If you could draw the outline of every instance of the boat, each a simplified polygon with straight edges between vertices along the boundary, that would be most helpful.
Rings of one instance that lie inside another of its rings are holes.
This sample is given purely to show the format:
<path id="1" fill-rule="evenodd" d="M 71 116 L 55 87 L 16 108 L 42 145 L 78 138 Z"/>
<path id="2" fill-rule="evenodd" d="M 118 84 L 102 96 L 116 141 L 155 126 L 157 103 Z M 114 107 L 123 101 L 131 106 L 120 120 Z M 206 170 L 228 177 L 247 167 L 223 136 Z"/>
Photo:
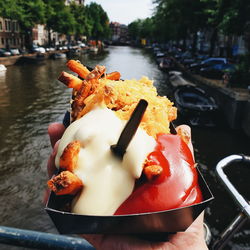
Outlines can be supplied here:
<path id="1" fill-rule="evenodd" d="M 189 81 L 184 78 L 183 79 L 182 72 L 178 71 L 169 71 L 169 80 L 172 86 L 173 87 L 175 88 L 179 86 L 184 86 L 188 85 L 195 86 L 195 84 L 193 84 L 193 83 Z"/>
<path id="2" fill-rule="evenodd" d="M 56 59 L 62 59 L 66 58 L 66 54 L 64 53 L 55 53 L 51 55 L 51 58 Z"/>
<path id="3" fill-rule="evenodd" d="M 174 68 L 174 64 L 173 60 L 169 57 L 163 57 L 159 62 L 159 68 L 164 71 L 168 72 Z"/>
<path id="4" fill-rule="evenodd" d="M 94 53 L 94 54 L 98 53 L 98 47 L 90 47 L 89 50 L 90 53 Z"/>
<path id="5" fill-rule="evenodd" d="M 0 65 L 0 72 L 5 72 L 7 69 L 5 65 L 1 64 Z"/>
<path id="6" fill-rule="evenodd" d="M 203 89 L 196 86 L 190 85 L 184 85 L 176 88 L 174 92 L 174 97 L 179 116 L 183 119 L 183 121 L 188 123 L 192 126 L 199 126 L 212 127 L 216 126 L 216 122 L 218 113 L 218 106 L 216 103 L 214 98 L 206 93 Z"/>
<path id="7" fill-rule="evenodd" d="M 41 64 L 45 63 L 45 59 L 46 59 L 44 54 L 38 53 L 36 55 L 32 55 L 22 56 L 18 62 L 20 65 L 20 63 Z"/>

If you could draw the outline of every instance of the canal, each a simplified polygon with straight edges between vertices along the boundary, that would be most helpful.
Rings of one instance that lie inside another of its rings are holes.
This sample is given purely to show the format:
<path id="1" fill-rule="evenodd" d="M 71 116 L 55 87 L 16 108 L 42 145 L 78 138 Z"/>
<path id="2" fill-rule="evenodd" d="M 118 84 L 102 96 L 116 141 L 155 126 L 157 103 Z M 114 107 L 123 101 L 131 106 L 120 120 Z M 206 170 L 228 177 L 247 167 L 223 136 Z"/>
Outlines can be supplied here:
<path id="1" fill-rule="evenodd" d="M 0 225 L 54 233 L 56 231 L 48 216 L 44 210 L 43 197 L 47 179 L 46 166 L 48 156 L 51 150 L 47 133 L 48 123 L 62 120 L 64 113 L 69 107 L 70 90 L 56 80 L 61 71 L 68 71 L 65 65 L 66 59 L 48 60 L 44 64 L 38 65 L 33 64 L 9 66 L 6 73 L 0 75 L 0 194 Z M 216 238 L 238 213 L 237 208 L 218 180 L 215 174 L 215 167 L 218 161 L 231 154 L 242 153 L 250 155 L 250 140 L 241 131 L 233 131 L 224 127 L 220 128 L 192 128 L 192 140 L 194 145 L 196 161 L 200 164 L 200 168 L 216 198 L 206 211 L 206 220 L 211 229 L 214 238 Z M 151 54 L 140 49 L 128 47 L 109 47 L 106 52 L 100 55 L 82 54 L 79 59 L 84 64 L 92 67 L 98 64 L 105 65 L 108 72 L 119 71 L 124 79 L 139 78 L 144 75 L 154 80 L 160 95 L 167 95 L 171 97 L 171 89 L 167 80 L 167 75 L 159 70 Z M 249 224 L 244 227 L 242 231 L 237 233 L 230 245 L 232 249 L 250 249 L 250 229 Z M 233 179 L 238 183 L 241 190 L 246 193 L 249 174 L 244 168 L 233 172 Z"/>

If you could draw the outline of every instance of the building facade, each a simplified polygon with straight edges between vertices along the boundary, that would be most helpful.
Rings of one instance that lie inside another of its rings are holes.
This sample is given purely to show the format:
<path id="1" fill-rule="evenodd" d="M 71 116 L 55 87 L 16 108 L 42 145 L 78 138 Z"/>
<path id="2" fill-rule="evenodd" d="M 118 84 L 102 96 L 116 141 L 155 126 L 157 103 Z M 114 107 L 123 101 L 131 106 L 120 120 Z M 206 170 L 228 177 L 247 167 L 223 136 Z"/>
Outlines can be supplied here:
<path id="1" fill-rule="evenodd" d="M 22 48 L 24 39 L 19 26 L 18 22 L 15 20 L 8 19 L 0 17 L 0 48 L 10 49 L 11 48 Z"/>
<path id="2" fill-rule="evenodd" d="M 118 23 L 119 22 L 112 22 L 110 23 L 110 27 L 112 34 L 112 35 L 111 39 L 113 43 L 126 43 L 128 40 L 128 27 L 126 25 Z"/>
<path id="3" fill-rule="evenodd" d="M 35 26 L 32 30 L 32 38 L 33 44 L 42 45 L 46 45 L 48 42 L 48 31 L 46 30 L 44 25 L 37 24 L 39 25 L 35 25 Z"/>
<path id="4" fill-rule="evenodd" d="M 66 0 L 65 3 L 65 5 L 69 5 L 73 3 L 80 5 L 84 5 L 84 0 Z"/>

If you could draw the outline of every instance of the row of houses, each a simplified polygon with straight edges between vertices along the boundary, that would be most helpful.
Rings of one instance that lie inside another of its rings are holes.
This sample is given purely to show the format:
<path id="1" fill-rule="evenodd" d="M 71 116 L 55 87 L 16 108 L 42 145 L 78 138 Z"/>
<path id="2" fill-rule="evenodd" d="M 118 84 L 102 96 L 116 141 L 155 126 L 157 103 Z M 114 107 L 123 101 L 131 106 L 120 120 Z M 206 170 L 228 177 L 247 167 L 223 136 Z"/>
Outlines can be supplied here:
<path id="1" fill-rule="evenodd" d="M 6 18 L 0 17 L 0 48 L 3 48 L 8 49 L 13 48 L 24 49 L 24 35 L 21 31 L 18 21 Z M 34 44 L 46 46 L 48 43 L 49 37 L 48 32 L 45 27 L 45 25 L 43 25 L 37 24 L 39 25 L 35 25 L 31 32 L 32 42 Z M 66 36 L 64 35 L 60 35 L 56 32 L 51 32 L 51 38 L 53 45 L 55 45 L 62 44 L 66 42 Z M 68 5 L 74 2 L 77 4 L 82 5 L 84 4 L 84 0 L 66 0 L 64 5 Z"/>
<path id="2" fill-rule="evenodd" d="M 20 31 L 20 28 L 18 22 L 14 20 L 6 19 L 0 17 L 0 48 L 8 48 L 6 49 L 13 48 L 21 48 L 23 43 L 23 37 Z"/>
<path id="3" fill-rule="evenodd" d="M 18 22 L 14 20 L 2 18 L 0 16 L 0 48 L 9 49 L 13 48 L 24 49 L 24 34 L 22 33 Z M 32 42 L 33 44 L 46 46 L 47 44 L 48 46 L 49 37 L 48 32 L 45 27 L 45 25 L 43 25 L 37 24 L 39 25 L 35 25 L 31 32 L 32 32 L 31 36 Z M 53 45 L 64 44 L 66 41 L 66 36 L 64 35 L 60 35 L 56 32 L 51 32 L 51 37 L 52 43 Z"/>
<path id="4" fill-rule="evenodd" d="M 128 26 L 124 24 L 120 24 L 119 22 L 111 22 L 110 25 L 111 32 L 112 34 L 111 39 L 112 43 L 122 44 L 126 44 L 127 43 L 129 39 L 128 32 Z"/>
<path id="5" fill-rule="evenodd" d="M 8 49 L 13 48 L 24 49 L 24 35 L 21 31 L 19 24 L 17 21 L 0 17 L 0 48 Z M 128 28 L 126 25 L 115 22 L 111 22 L 110 27 L 112 34 L 112 39 L 111 37 L 112 42 L 117 43 L 126 43 L 128 40 Z M 37 24 L 32 30 L 32 34 L 31 35 L 32 39 L 32 43 L 35 44 L 44 46 L 48 45 L 49 39 L 49 35 L 44 25 Z M 67 39 L 66 35 L 61 35 L 56 32 L 51 32 L 50 36 L 53 46 L 66 43 Z"/>

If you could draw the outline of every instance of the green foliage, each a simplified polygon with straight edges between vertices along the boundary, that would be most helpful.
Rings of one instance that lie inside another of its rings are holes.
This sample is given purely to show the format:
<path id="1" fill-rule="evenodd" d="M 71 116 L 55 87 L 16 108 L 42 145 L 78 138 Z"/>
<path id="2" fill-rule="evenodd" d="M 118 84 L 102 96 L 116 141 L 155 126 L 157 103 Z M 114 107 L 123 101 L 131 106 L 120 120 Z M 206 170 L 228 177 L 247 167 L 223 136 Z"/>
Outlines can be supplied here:
<path id="1" fill-rule="evenodd" d="M 36 24 L 41 24 L 45 23 L 46 18 L 45 17 L 45 5 L 43 1 L 41 0 L 7 0 L 5 1 L 1 1 L 0 4 L 0 13 L 2 17 L 18 20 L 20 25 L 23 30 L 30 30 Z"/>
<path id="2" fill-rule="evenodd" d="M 110 36 L 109 21 L 109 19 L 106 12 L 103 10 L 102 6 L 96 3 L 91 2 L 86 8 L 88 19 L 89 17 L 89 23 L 92 27 L 91 36 L 92 38 L 97 40 L 107 38 Z"/>
<path id="3" fill-rule="evenodd" d="M 4 0 L 0 1 L 0 16 L 7 18 L 13 17 L 11 18 L 16 19 L 18 19 L 19 21 L 20 15 L 21 17 L 23 11 L 22 6 L 18 5 L 17 1 L 15 0 L 7 0 L 3 1 Z"/>
<path id="4" fill-rule="evenodd" d="M 90 37 L 92 29 L 93 28 L 88 17 L 86 7 L 82 5 L 80 5 L 80 6 L 73 3 L 70 7 L 70 10 L 73 15 L 76 22 L 75 27 L 75 33 L 77 37 L 81 36 L 83 34 Z"/>
<path id="5" fill-rule="evenodd" d="M 246 54 L 246 55 L 240 57 L 239 59 L 239 63 L 236 71 L 231 75 L 230 82 L 231 87 L 246 88 L 248 87 L 246 86 L 250 86 L 250 54 Z"/>
<path id="6" fill-rule="evenodd" d="M 48 1 L 43 0 L 46 4 L 46 23 L 48 30 L 52 30 L 58 32 L 62 34 L 71 35 L 75 34 L 76 28 L 77 23 L 73 15 L 69 6 L 65 6 L 64 1 L 62 0 L 53 1 L 47 0 Z"/>
<path id="7" fill-rule="evenodd" d="M 143 37 L 150 37 L 154 36 L 156 41 L 163 41 L 163 42 L 172 40 L 177 41 L 181 40 L 185 41 L 187 37 L 193 37 L 195 45 L 195 38 L 198 31 L 207 30 L 212 31 L 211 43 L 211 47 L 214 47 L 214 44 L 218 38 L 218 34 L 219 32 L 226 35 L 245 35 L 250 22 L 250 0 L 170 0 L 153 0 L 156 6 L 153 15 L 150 19 L 150 30 L 148 23 L 143 20 L 139 20 L 135 21 L 129 25 L 130 34 L 133 39 Z"/>
<path id="8" fill-rule="evenodd" d="M 28 33 L 37 24 L 45 24 L 47 29 L 50 31 L 52 30 L 67 35 L 74 35 L 77 37 L 83 35 L 97 39 L 104 39 L 110 35 L 109 24 L 109 20 L 106 12 L 102 9 L 101 5 L 95 3 L 85 6 L 77 5 L 73 4 L 67 7 L 64 0 L 5 0 L 0 2 L 0 16 L 7 18 L 14 19 L 19 22 L 21 29 L 24 33 Z"/>

